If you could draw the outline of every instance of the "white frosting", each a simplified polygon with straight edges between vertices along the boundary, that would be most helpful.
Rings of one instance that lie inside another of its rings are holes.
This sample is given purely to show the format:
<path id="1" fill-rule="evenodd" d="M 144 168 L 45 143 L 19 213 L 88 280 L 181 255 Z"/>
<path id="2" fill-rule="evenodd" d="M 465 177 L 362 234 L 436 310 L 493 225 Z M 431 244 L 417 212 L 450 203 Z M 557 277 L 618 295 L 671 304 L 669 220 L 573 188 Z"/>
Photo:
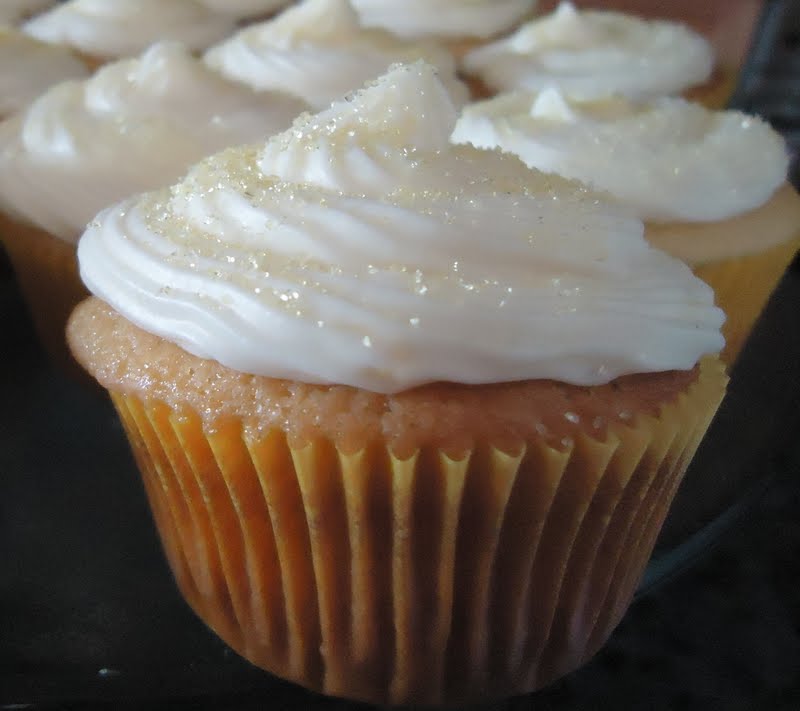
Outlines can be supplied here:
<path id="1" fill-rule="evenodd" d="M 67 49 L 40 42 L 8 27 L 0 27 L 0 118 L 23 108 L 51 85 L 66 79 L 86 76 L 88 71 L 84 64 Z"/>
<path id="2" fill-rule="evenodd" d="M 537 0 L 351 0 L 365 26 L 385 29 L 399 36 L 408 37 L 436 36 L 445 37 L 470 37 L 487 38 L 498 34 L 510 28 L 522 18 L 532 12 Z"/>
<path id="3" fill-rule="evenodd" d="M 382 74 L 393 63 L 424 59 L 438 68 L 454 97 L 460 103 L 467 100 L 468 90 L 455 76 L 456 67 L 454 59 L 445 49 L 430 43 L 412 43 L 400 40 L 385 32 L 363 29 L 348 0 L 305 0 L 272 20 L 245 28 L 233 37 L 207 52 L 205 58 L 208 64 L 225 75 L 259 89 L 282 90 L 299 96 L 316 108 L 322 108 Z"/>
<path id="4" fill-rule="evenodd" d="M 239 18 L 267 15 L 279 10 L 288 5 L 291 0 L 200 0 L 203 5 L 216 12 L 231 14 Z"/>
<path id="5" fill-rule="evenodd" d="M 55 4 L 55 0 L 0 0 L 0 24 L 14 24 L 43 10 Z"/>
<path id="6" fill-rule="evenodd" d="M 22 113 L 0 124 L 0 207 L 64 239 L 76 241 L 88 221 L 103 207 L 134 193 L 170 184 L 197 160 L 226 146 L 263 139 L 288 126 L 305 105 L 297 99 L 277 94 L 260 94 L 217 75 L 180 45 L 163 42 L 150 48 L 141 57 L 110 64 L 86 81 L 69 81 L 53 87 Z"/>
<path id="7" fill-rule="evenodd" d="M 90 290 L 140 327 L 239 371 L 311 382 L 348 384 L 379 392 L 393 392 L 434 380 L 476 383 L 543 378 L 586 384 L 604 383 L 623 373 L 691 368 L 703 353 L 720 350 L 722 313 L 713 306 L 713 292 L 684 265 L 645 243 L 642 223 L 605 204 L 577 184 L 530 171 L 516 158 L 447 142 L 456 118 L 454 106 L 430 67 L 420 63 L 395 68 L 367 89 L 315 116 L 305 116 L 265 145 L 232 149 L 199 163 L 179 185 L 108 208 L 90 225 L 79 244 L 80 273 Z"/>
<path id="8" fill-rule="evenodd" d="M 713 111 L 678 98 L 663 97 L 641 105 L 622 98 L 582 102 L 568 99 L 552 88 L 539 93 L 517 91 L 466 107 L 451 137 L 455 143 L 470 143 L 481 148 L 498 148 L 517 155 L 530 167 L 581 181 L 595 189 L 604 191 L 647 221 L 717 221 L 747 212 L 766 202 L 787 177 L 788 157 L 783 139 L 763 120 L 734 111 Z"/>
<path id="9" fill-rule="evenodd" d="M 89 55 L 108 58 L 117 58 L 137 54 L 157 40 L 177 40 L 194 50 L 202 50 L 233 32 L 236 19 L 230 15 L 214 12 L 196 0 L 69 0 L 24 24 L 24 31 L 44 41 L 72 46 Z"/>
<path id="10" fill-rule="evenodd" d="M 562 2 L 554 13 L 527 23 L 508 37 L 469 52 L 462 61 L 465 73 L 480 76 L 492 89 L 504 91 L 520 88 L 538 90 L 554 85 L 570 95 L 582 98 L 596 98 L 619 94 L 639 98 L 678 93 L 689 87 L 707 81 L 713 67 L 713 54 L 709 42 L 685 26 L 665 21 L 648 21 L 619 13 L 606 11 L 577 11 L 571 3 Z"/>

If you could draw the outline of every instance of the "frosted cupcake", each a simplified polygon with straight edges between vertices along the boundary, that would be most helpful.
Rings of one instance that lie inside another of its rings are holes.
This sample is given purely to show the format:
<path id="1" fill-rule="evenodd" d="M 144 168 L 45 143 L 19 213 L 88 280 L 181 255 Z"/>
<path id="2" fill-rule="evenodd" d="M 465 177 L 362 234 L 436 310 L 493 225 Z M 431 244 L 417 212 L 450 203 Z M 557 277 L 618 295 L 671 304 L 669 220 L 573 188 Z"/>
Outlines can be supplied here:
<path id="1" fill-rule="evenodd" d="M 23 108 L 45 90 L 52 85 L 67 79 L 84 77 L 88 75 L 88 70 L 84 64 L 66 48 L 58 47 L 37 41 L 9 27 L 0 26 L 0 120 Z"/>
<path id="2" fill-rule="evenodd" d="M 69 341 L 78 360 L 111 392 L 136 454 L 165 548 L 179 586 L 196 612 L 230 645 L 260 667 L 325 693 L 381 703 L 454 704 L 527 692 L 576 667 L 602 644 L 627 607 L 675 488 L 725 389 L 725 376 L 713 353 L 723 345 L 711 292 L 686 266 L 645 243 L 642 224 L 574 183 L 533 173 L 514 157 L 447 143 L 457 112 L 430 66 L 396 67 L 378 82 L 263 144 L 229 150 L 197 164 L 178 185 L 105 209 L 78 244 L 81 274 L 95 297 L 80 305 L 69 322 Z"/>
<path id="3" fill-rule="evenodd" d="M 179 41 L 193 51 L 202 50 L 233 32 L 236 25 L 236 19 L 232 15 L 215 12 L 196 0 L 67 0 L 47 12 L 32 19 L 23 26 L 24 31 L 42 41 L 69 46 L 81 54 L 94 67 L 116 59 L 137 55 L 154 42 L 162 40 Z"/>
<path id="4" fill-rule="evenodd" d="M 462 71 L 483 83 L 483 96 L 522 88 L 537 91 L 552 86 L 576 98 L 591 99 L 619 95 L 640 99 L 680 93 L 709 79 L 713 68 L 713 51 L 707 40 L 684 25 L 666 21 L 646 21 L 630 15 L 609 11 L 577 10 L 571 2 L 562 2 L 553 13 L 526 23 L 509 36 L 471 51 L 462 59 Z"/>
<path id="5" fill-rule="evenodd" d="M 749 0 L 698 2 L 694 0 L 609 0 L 574 0 L 575 6 L 601 8 L 631 14 L 646 20 L 670 20 L 684 24 L 707 39 L 713 48 L 715 60 L 711 77 L 704 84 L 697 85 L 683 93 L 684 97 L 701 103 L 712 108 L 721 108 L 727 105 L 735 89 L 739 73 L 749 51 L 764 4 L 761 0 Z M 544 12 L 550 12 L 558 6 L 558 0 L 541 0 L 539 7 Z"/>
<path id="6" fill-rule="evenodd" d="M 512 29 L 518 23 L 532 14 L 536 5 L 536 0 L 472 0 L 468 2 L 461 0 L 353 0 L 353 5 L 359 14 L 362 24 L 366 27 L 383 29 L 406 39 L 430 38 L 444 42 L 459 55 L 478 44 Z"/>
<path id="7" fill-rule="evenodd" d="M 466 107 L 453 134 L 453 141 L 517 154 L 529 167 L 575 179 L 607 194 L 646 222 L 646 236 L 653 244 L 688 263 L 700 277 L 715 289 L 717 301 L 728 316 L 723 332 L 727 340 L 722 359 L 732 365 L 767 300 L 800 245 L 800 197 L 786 181 L 788 158 L 783 139 L 762 120 L 736 111 L 712 111 L 677 98 L 661 98 L 648 103 L 635 103 L 621 98 L 601 101 L 571 101 L 552 88 L 541 92 L 514 92 Z"/>
<path id="8" fill-rule="evenodd" d="M 191 163 L 226 146 L 262 138 L 289 125 L 305 105 L 297 99 L 277 94 L 259 94 L 217 75 L 180 45 L 164 43 L 147 50 L 141 57 L 109 65 L 89 79 L 64 82 L 53 87 L 23 111 L 0 124 L 0 231 L 45 346 L 58 358 L 66 356 L 63 329 L 69 311 L 85 293 L 77 274 L 74 246 L 88 221 L 103 207 L 136 192 L 164 185 L 178 178 Z"/>
<path id="9" fill-rule="evenodd" d="M 4 24 L 13 25 L 26 19 L 42 11 L 55 4 L 55 0 L 4 0 L 0 5 L 0 25 Z"/>
<path id="10" fill-rule="evenodd" d="M 455 76 L 456 68 L 455 61 L 445 49 L 432 43 L 402 41 L 383 31 L 363 29 L 349 0 L 306 0 L 285 11 L 273 20 L 248 27 L 206 53 L 204 61 L 222 74 L 259 90 L 278 90 L 294 94 L 318 109 L 326 107 L 331 101 L 361 87 L 365 81 L 377 78 L 394 63 L 423 59 L 436 66 L 455 100 L 462 104 L 466 99 L 469 91 Z"/>

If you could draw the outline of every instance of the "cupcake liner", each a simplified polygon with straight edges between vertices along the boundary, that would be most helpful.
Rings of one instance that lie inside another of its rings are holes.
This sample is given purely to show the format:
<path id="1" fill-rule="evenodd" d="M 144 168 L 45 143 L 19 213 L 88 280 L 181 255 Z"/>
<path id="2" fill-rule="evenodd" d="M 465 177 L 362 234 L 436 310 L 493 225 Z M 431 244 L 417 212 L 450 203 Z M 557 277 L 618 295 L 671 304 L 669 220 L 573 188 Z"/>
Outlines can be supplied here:
<path id="1" fill-rule="evenodd" d="M 693 266 L 694 273 L 713 288 L 717 305 L 726 313 L 726 321 L 721 329 L 727 343 L 719 357 L 729 366 L 733 365 L 775 288 L 800 247 L 800 236 L 789 241 L 770 248 L 762 252 Z"/>
<path id="2" fill-rule="evenodd" d="M 21 292 L 30 312 L 37 335 L 52 361 L 71 375 L 83 380 L 88 380 L 86 373 L 75 361 L 66 345 L 65 332 L 66 323 L 71 312 L 79 302 L 88 296 L 88 292 L 80 279 L 75 246 L 34 226 L 15 221 L 0 214 L 0 234 L 15 273 Z"/>
<path id="3" fill-rule="evenodd" d="M 198 615 L 242 656 L 273 673 L 325 693 L 379 703 L 451 704 L 497 698 L 530 691 L 581 665 L 603 643 L 626 609 L 648 558 L 674 491 L 724 392 L 726 379 L 719 361 L 704 361 L 697 381 L 658 413 L 611 425 L 601 438 L 581 431 L 556 447 L 536 437 L 510 451 L 482 441 L 469 451 L 455 453 L 424 446 L 402 459 L 381 442 L 350 453 L 324 438 L 297 447 L 282 431 L 252 432 L 235 419 L 205 429 L 199 414 L 120 393 L 112 393 L 141 470 L 156 522 L 179 587 Z"/>

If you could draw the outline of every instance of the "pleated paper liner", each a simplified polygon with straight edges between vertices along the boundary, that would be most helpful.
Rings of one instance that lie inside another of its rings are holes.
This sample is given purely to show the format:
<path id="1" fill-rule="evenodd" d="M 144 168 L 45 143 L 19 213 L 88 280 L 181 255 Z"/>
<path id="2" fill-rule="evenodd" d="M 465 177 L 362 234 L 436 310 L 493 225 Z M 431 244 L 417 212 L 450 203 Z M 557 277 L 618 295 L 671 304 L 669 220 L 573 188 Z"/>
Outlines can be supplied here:
<path id="1" fill-rule="evenodd" d="M 38 338 L 53 363 L 73 377 L 90 382 L 85 372 L 75 361 L 66 345 L 65 328 L 69 315 L 78 303 L 89 295 L 79 276 L 75 245 L 53 236 L 41 229 L 0 215 L 0 234 L 15 273 L 20 290 L 29 310 Z"/>
<path id="2" fill-rule="evenodd" d="M 726 378 L 718 360 L 704 361 L 698 379 L 656 416 L 643 416 L 610 426 L 602 442 L 581 431 L 557 448 L 534 438 L 507 452 L 484 443 L 457 457 L 428 446 L 400 459 L 378 442 L 347 455 L 332 440 L 320 439 L 299 448 L 291 446 L 282 430 L 252 435 L 235 419 L 206 430 L 199 415 L 120 393 L 111 394 L 130 438 L 168 558 L 182 593 L 200 617 L 240 654 L 262 668 L 323 693 L 379 703 L 451 704 L 500 698 L 536 689 L 582 664 L 601 646 L 626 611 L 679 481 L 723 395 Z"/>
<path id="3" fill-rule="evenodd" d="M 775 288 L 800 247 L 800 237 L 773 247 L 760 253 L 702 264 L 692 268 L 696 275 L 711 286 L 715 293 L 715 301 L 726 314 L 726 321 L 721 330 L 727 342 L 719 357 L 729 366 L 733 365 Z"/>

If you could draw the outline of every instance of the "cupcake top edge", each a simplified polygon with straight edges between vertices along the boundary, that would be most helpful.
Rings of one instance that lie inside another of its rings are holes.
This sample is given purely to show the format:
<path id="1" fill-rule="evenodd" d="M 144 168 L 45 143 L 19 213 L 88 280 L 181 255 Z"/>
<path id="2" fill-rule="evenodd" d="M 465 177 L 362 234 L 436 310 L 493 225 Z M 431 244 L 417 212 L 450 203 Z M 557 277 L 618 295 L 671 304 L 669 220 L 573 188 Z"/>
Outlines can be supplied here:
<path id="1" fill-rule="evenodd" d="M 579 385 L 606 383 L 623 374 L 692 369 L 702 355 L 720 350 L 722 314 L 714 305 L 712 291 L 681 263 L 646 244 L 642 223 L 578 184 L 531 170 L 514 157 L 449 143 L 457 111 L 433 68 L 422 63 L 396 66 L 378 80 L 318 114 L 301 116 L 288 130 L 264 143 L 226 150 L 197 164 L 178 185 L 109 207 L 91 223 L 79 243 L 80 274 L 91 291 L 140 328 L 240 372 L 312 383 L 344 384 L 384 394 L 443 380 L 469 384 L 549 378 Z"/>

